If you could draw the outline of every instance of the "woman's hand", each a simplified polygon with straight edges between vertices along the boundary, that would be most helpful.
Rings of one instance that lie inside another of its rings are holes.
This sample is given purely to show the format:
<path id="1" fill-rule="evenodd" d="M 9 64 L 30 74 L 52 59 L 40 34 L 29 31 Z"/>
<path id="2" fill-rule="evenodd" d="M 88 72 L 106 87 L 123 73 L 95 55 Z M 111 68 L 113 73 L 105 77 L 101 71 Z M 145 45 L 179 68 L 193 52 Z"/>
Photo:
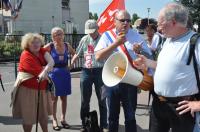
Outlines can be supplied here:
<path id="1" fill-rule="evenodd" d="M 190 111 L 191 114 L 194 118 L 194 113 L 197 112 L 199 112 L 200 110 L 200 101 L 182 101 L 177 104 L 180 106 L 175 109 L 180 112 L 178 113 L 181 115 Z"/>
<path id="2" fill-rule="evenodd" d="M 38 81 L 40 81 L 44 80 L 48 78 L 48 73 L 46 69 L 44 69 L 38 76 Z"/>
<path id="3" fill-rule="evenodd" d="M 74 65 L 70 64 L 68 67 L 68 71 L 69 70 L 73 69 Z"/>

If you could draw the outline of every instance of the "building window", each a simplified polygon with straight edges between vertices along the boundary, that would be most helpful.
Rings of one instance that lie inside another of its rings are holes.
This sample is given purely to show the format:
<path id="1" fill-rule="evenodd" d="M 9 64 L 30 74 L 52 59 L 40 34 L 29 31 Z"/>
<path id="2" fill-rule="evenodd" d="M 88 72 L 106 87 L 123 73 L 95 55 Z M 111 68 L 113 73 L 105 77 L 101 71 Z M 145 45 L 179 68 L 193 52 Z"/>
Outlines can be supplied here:
<path id="1" fill-rule="evenodd" d="M 69 6 L 70 0 L 62 0 L 62 8 L 66 8 L 69 9 Z"/>

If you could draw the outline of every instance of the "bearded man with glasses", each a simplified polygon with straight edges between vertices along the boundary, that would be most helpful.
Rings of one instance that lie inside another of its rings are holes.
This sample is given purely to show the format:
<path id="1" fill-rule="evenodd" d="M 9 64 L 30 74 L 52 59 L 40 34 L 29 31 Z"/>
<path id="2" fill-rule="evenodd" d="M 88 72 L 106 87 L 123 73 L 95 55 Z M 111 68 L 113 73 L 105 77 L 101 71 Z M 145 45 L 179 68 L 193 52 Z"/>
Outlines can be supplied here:
<path id="1" fill-rule="evenodd" d="M 134 45 L 136 45 L 142 42 L 141 46 L 142 52 L 149 56 L 150 56 L 151 52 L 142 36 L 135 31 L 130 28 L 130 21 L 131 23 L 130 15 L 127 11 L 123 10 L 116 12 L 115 19 L 115 28 L 102 34 L 102 35 L 95 49 L 96 55 L 96 59 L 99 61 L 103 61 L 107 59 L 110 55 L 116 51 L 124 52 L 121 50 L 121 46 L 124 45 L 128 52 L 131 57 L 132 60 L 136 59 L 136 53 L 133 49 Z M 122 106 L 124 110 L 125 120 L 125 131 L 128 132 L 136 132 L 136 126 L 135 113 L 137 102 L 137 87 L 134 86 L 129 84 L 123 83 L 119 83 L 119 84 L 113 87 L 109 87 L 105 86 L 105 91 L 107 99 L 108 106 L 109 122 L 109 132 L 118 132 L 119 119 L 120 109 L 120 102 L 122 102 Z"/>

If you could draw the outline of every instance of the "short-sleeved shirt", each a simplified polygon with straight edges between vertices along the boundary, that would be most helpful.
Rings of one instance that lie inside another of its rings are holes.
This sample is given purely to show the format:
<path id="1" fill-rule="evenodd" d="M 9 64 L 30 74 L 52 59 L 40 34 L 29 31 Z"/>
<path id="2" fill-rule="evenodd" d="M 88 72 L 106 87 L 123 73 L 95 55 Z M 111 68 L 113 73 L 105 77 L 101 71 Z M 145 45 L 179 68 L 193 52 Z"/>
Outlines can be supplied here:
<path id="1" fill-rule="evenodd" d="M 142 47 L 143 51 L 144 51 L 150 55 L 151 55 L 151 52 L 147 45 L 147 44 L 143 37 L 137 32 L 135 30 L 129 29 L 126 35 L 126 40 L 125 45 L 129 53 L 133 60 L 137 58 L 137 57 L 134 51 L 133 50 L 133 46 L 135 43 L 139 43 L 143 42 L 142 45 Z M 95 49 L 95 53 L 97 51 L 105 48 L 112 44 L 112 43 L 107 36 L 105 32 L 100 39 Z M 120 51 L 119 48 L 120 48 L 118 45 L 118 49 L 117 47 L 114 52 L 116 51 Z M 114 31 L 117 35 L 117 33 L 116 29 L 113 29 L 113 33 Z"/>
<path id="2" fill-rule="evenodd" d="M 156 32 L 153 37 L 152 42 L 150 47 L 152 48 L 150 49 L 156 50 L 160 41 L 162 41 L 160 39 L 164 36 L 158 32 Z"/>
<path id="3" fill-rule="evenodd" d="M 198 89 L 193 65 L 192 61 L 190 65 L 186 65 L 189 55 L 190 40 L 191 36 L 195 33 L 192 31 L 188 31 L 188 32 L 178 38 L 167 38 L 160 53 L 158 57 L 156 71 L 155 70 L 154 81 L 154 89 L 157 94 L 160 95 L 167 97 L 174 97 L 192 95 L 198 93 Z M 197 59 L 198 67 L 200 63 L 200 39 L 196 44 L 195 53 Z"/>
<path id="4" fill-rule="evenodd" d="M 95 40 L 89 35 L 85 35 L 81 40 L 79 44 L 79 45 L 76 50 L 76 54 L 79 56 L 84 56 L 84 66 L 82 67 L 87 68 L 99 68 L 103 67 L 104 63 L 105 62 L 96 61 L 95 56 L 94 50 L 100 38 L 100 34 Z"/>

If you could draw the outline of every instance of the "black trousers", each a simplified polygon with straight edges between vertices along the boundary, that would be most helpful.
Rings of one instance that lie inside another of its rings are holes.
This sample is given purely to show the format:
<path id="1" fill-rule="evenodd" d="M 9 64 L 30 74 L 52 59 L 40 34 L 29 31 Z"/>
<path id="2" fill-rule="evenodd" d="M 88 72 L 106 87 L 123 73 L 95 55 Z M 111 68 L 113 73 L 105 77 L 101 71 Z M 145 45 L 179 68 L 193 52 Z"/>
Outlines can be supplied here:
<path id="1" fill-rule="evenodd" d="M 195 121 L 195 119 L 191 116 L 190 112 L 186 113 L 182 115 L 179 115 L 177 111 L 176 112 L 177 103 L 164 102 L 159 100 L 159 99 L 154 97 L 152 104 L 152 110 L 150 116 L 150 132 L 169 132 L 169 131 L 171 127 L 172 132 L 193 132 Z"/>

